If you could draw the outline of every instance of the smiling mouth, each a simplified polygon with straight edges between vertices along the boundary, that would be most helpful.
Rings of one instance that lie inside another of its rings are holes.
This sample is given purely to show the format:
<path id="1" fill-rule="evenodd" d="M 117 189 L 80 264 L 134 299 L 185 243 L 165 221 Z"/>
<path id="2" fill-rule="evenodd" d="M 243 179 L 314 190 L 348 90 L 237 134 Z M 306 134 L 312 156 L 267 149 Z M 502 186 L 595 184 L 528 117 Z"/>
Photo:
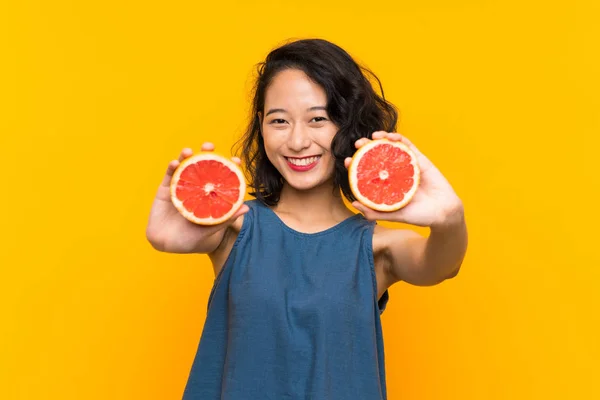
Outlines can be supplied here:
<path id="1" fill-rule="evenodd" d="M 301 166 L 299 167 L 308 166 L 314 163 L 319 160 L 321 156 L 313 156 L 309 157 L 299 158 L 285 157 L 288 162 L 296 166 Z"/>

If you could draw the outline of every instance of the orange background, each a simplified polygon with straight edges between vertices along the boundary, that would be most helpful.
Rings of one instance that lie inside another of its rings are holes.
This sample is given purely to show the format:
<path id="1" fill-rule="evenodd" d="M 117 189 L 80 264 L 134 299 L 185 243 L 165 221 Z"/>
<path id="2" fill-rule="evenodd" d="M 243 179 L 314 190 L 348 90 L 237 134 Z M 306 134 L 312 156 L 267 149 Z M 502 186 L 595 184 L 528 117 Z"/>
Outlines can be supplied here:
<path id="1" fill-rule="evenodd" d="M 432 289 L 395 285 L 384 319 L 389 399 L 421 400 L 438 399 L 600 399 L 600 307 L 598 237 L 600 192 L 598 174 L 600 66 L 598 55 L 600 7 L 598 1 L 445 1 L 317 2 L 240 1 L 205 4 L 195 1 L 155 2 L 106 0 L 102 2 L 14 0 L 0 4 L 0 164 L 5 184 L 0 200 L 1 219 L 0 284 L 0 399 L 180 399 L 200 335 L 213 276 L 206 256 L 159 254 L 145 240 L 145 224 L 152 198 L 167 164 L 185 145 L 198 149 L 203 140 L 211 140 L 226 154 L 245 124 L 253 65 L 285 39 L 318 36 L 338 43 L 379 74 L 389 99 L 397 105 L 402 115 L 399 129 L 442 169 L 465 202 L 471 235 L 470 250 L 460 276 Z"/>

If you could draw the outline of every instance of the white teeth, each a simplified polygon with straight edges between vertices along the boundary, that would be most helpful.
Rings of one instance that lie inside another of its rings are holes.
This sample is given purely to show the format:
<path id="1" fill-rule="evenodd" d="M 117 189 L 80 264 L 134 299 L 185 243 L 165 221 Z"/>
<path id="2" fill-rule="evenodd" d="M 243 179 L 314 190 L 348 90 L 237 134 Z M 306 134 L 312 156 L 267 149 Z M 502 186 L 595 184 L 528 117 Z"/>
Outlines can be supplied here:
<path id="1" fill-rule="evenodd" d="M 309 165 L 317 161 L 319 157 L 318 156 L 316 157 L 312 157 L 299 159 L 293 158 L 287 158 L 288 161 L 294 165 L 303 166 Z"/>

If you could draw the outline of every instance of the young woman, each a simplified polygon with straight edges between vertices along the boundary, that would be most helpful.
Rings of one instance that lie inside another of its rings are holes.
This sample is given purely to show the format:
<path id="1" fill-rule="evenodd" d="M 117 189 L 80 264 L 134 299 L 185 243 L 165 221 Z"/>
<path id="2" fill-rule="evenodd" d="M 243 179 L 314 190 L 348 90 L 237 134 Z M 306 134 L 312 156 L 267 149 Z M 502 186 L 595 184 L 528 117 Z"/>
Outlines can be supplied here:
<path id="1" fill-rule="evenodd" d="M 367 76 L 376 77 L 360 67 L 342 48 L 323 40 L 299 40 L 273 50 L 261 64 L 255 88 L 251 121 L 242 141 L 242 159 L 233 158 L 246 168 L 255 200 L 246 202 L 228 222 L 212 227 L 197 226 L 184 219 L 170 203 L 169 181 L 179 162 L 193 154 L 191 149 L 183 149 L 178 160 L 170 163 L 154 202 L 147 228 L 147 238 L 157 250 L 176 253 L 205 253 L 211 258 L 216 278 L 201 339 L 184 394 L 184 399 L 216 400 L 281 399 L 386 399 L 383 341 L 380 318 L 388 299 L 388 287 L 401 280 L 416 285 L 434 285 L 457 275 L 466 251 L 467 235 L 462 203 L 442 174 L 409 140 L 395 132 L 397 117 L 394 107 L 374 91 Z M 372 139 L 385 137 L 406 143 L 416 153 L 421 169 L 421 186 L 410 204 L 397 212 L 379 213 L 356 202 L 349 187 L 346 169 L 355 150 Z M 409 230 L 391 229 L 375 224 L 376 219 L 430 227 L 430 234 L 425 238 Z M 342 194 L 362 213 L 354 214 L 344 203 Z M 211 151 L 215 146 L 206 142 L 201 149 Z"/>

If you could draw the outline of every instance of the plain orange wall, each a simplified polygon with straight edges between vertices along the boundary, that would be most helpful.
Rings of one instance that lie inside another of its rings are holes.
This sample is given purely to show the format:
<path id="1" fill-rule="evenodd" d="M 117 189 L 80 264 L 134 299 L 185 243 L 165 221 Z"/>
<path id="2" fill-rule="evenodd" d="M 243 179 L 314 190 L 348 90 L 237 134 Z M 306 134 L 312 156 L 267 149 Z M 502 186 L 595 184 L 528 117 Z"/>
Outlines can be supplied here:
<path id="1" fill-rule="evenodd" d="M 391 289 L 391 302 L 383 317 L 390 399 L 421 400 L 544 399 L 600 399 L 600 295 L 598 148 L 600 143 L 598 55 L 600 9 L 597 1 L 496 1 L 454 0 L 357 2 L 341 1 L 280 1 L 197 2 L 22 0 L 0 4 L 0 162 L 4 185 L 1 196 L 0 307 L 0 399 L 180 399 L 200 335 L 213 276 L 207 257 L 159 254 L 148 245 L 144 233 L 149 206 L 167 164 L 185 145 L 198 149 L 203 140 L 213 140 L 226 155 L 245 123 L 253 65 L 284 39 L 319 36 L 340 44 L 379 75 L 388 97 L 401 111 L 400 129 L 446 174 L 466 204 L 472 242 L 462 272 L 456 279 L 429 289 L 399 284 Z"/>

